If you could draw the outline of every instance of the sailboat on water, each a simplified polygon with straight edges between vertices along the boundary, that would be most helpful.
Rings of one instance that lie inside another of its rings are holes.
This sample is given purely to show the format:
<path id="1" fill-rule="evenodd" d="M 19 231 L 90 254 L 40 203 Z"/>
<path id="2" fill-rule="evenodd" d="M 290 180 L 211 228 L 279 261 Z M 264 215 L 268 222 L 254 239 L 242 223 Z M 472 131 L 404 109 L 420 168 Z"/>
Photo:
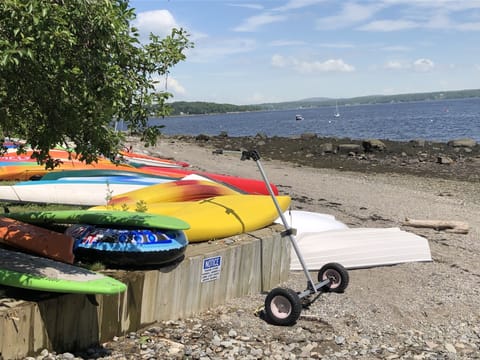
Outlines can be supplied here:
<path id="1" fill-rule="evenodd" d="M 340 117 L 340 115 L 338 107 L 338 102 L 336 102 L 336 107 L 334 115 L 335 119 L 336 118 Z"/>

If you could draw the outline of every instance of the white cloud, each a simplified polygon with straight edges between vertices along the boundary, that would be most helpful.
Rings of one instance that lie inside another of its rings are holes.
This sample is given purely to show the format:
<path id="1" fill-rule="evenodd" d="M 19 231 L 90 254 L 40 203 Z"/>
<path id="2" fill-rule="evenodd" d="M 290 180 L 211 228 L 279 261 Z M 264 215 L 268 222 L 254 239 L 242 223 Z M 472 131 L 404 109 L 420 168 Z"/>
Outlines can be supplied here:
<path id="1" fill-rule="evenodd" d="M 423 72 L 427 72 L 433 69 L 435 66 L 433 61 L 429 59 L 422 58 L 415 61 L 414 60 L 413 66 L 416 71 Z"/>
<path id="2" fill-rule="evenodd" d="M 172 14 L 167 10 L 154 10 L 152 11 L 142 12 L 137 14 L 137 17 L 133 25 L 139 29 L 141 40 L 147 40 L 150 33 L 152 33 L 161 37 L 164 37 L 170 34 L 172 29 L 179 27 Z"/>
<path id="3" fill-rule="evenodd" d="M 373 21 L 365 25 L 359 27 L 358 30 L 369 31 L 373 31 L 386 32 L 403 30 L 412 29 L 420 26 L 415 22 L 407 20 L 376 20 L 378 21 Z"/>
<path id="4" fill-rule="evenodd" d="M 305 41 L 299 40 L 277 40 L 270 42 L 269 45 L 275 47 L 281 47 L 294 46 L 305 45 L 306 43 Z"/>
<path id="5" fill-rule="evenodd" d="M 279 11 L 287 11 L 289 10 L 302 8 L 317 4 L 318 3 L 324 2 L 326 0 L 290 0 L 284 5 L 280 7 L 275 8 L 274 10 Z"/>
<path id="6" fill-rule="evenodd" d="M 239 7 L 251 9 L 256 10 L 261 10 L 265 7 L 263 5 L 259 4 L 250 3 L 246 4 L 238 3 L 231 3 L 226 5 L 234 7 Z"/>
<path id="7" fill-rule="evenodd" d="M 408 62 L 397 60 L 391 60 L 387 62 L 382 67 L 387 70 L 391 70 L 395 71 L 412 69 L 418 72 L 427 72 L 432 70 L 436 67 L 432 60 L 424 58 L 420 58 L 412 62 Z"/>
<path id="8" fill-rule="evenodd" d="M 297 61 L 293 64 L 297 70 L 303 73 L 322 72 L 351 72 L 355 70 L 353 66 L 346 63 L 341 59 L 330 59 L 323 62 L 317 61 L 310 62 L 304 61 Z"/>
<path id="9" fill-rule="evenodd" d="M 156 77 L 155 80 L 157 83 L 155 87 L 157 92 L 158 91 L 167 91 L 171 93 L 175 96 L 176 95 L 185 95 L 186 93 L 186 89 L 182 86 L 178 80 L 173 77 L 169 76 L 168 78 L 162 77 Z"/>
<path id="10" fill-rule="evenodd" d="M 240 25 L 234 28 L 233 30 L 239 32 L 251 32 L 256 31 L 259 27 L 273 23 L 282 21 L 286 20 L 286 16 L 280 15 L 274 15 L 267 13 L 262 14 L 254 16 L 248 18 Z"/>
<path id="11" fill-rule="evenodd" d="M 320 30 L 325 29 L 334 29 L 346 27 L 365 21 L 371 18 L 381 9 L 382 5 L 380 4 L 372 4 L 362 5 L 355 3 L 346 3 L 339 14 L 331 16 L 318 19 L 316 23 L 316 27 Z"/>
<path id="12" fill-rule="evenodd" d="M 328 48 L 343 49 L 352 48 L 356 47 L 352 44 L 346 43 L 321 43 L 317 45 L 320 47 Z"/>
<path id="13" fill-rule="evenodd" d="M 392 70 L 401 70 L 406 68 L 410 68 L 408 64 L 405 64 L 399 61 L 388 61 L 384 66 L 385 69 Z"/>
<path id="14" fill-rule="evenodd" d="M 459 24 L 455 27 L 459 30 L 464 31 L 480 31 L 480 22 L 466 22 L 468 23 Z"/>
<path id="15" fill-rule="evenodd" d="M 285 57 L 281 55 L 273 55 L 271 62 L 272 66 L 282 68 L 288 67 L 292 67 L 296 71 L 302 73 L 330 72 L 352 72 L 356 70 L 353 66 L 346 63 L 341 59 L 331 59 L 324 61 L 308 61 L 297 59 L 293 57 Z"/>
<path id="16" fill-rule="evenodd" d="M 288 59 L 280 55 L 276 54 L 272 56 L 271 62 L 272 66 L 281 68 L 286 67 L 290 64 L 289 63 Z"/>

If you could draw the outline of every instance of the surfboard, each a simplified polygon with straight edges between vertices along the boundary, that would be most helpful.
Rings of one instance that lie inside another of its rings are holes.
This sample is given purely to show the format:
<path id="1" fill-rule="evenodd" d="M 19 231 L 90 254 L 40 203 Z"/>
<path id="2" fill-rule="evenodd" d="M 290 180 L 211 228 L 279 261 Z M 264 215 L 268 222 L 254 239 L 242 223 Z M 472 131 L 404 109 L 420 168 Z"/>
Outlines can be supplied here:
<path id="1" fill-rule="evenodd" d="M 63 262 L 69 263 L 73 263 L 74 257 L 72 250 L 73 250 L 74 239 L 70 236 L 30 224 L 24 223 L 20 221 L 5 217 L 0 217 L 0 243 L 22 250 Z"/>
<path id="2" fill-rule="evenodd" d="M 37 211 L 9 213 L 3 215 L 27 223 L 46 226 L 54 224 L 79 224 L 104 225 L 110 227 L 130 227 L 156 229 L 185 230 L 189 228 L 189 224 L 182 220 L 174 217 L 149 213 L 126 211 L 104 210 L 53 210 L 49 211 Z"/>
<path id="3" fill-rule="evenodd" d="M 125 291 L 127 286 L 121 282 L 111 277 L 82 268 L 45 258 L 0 248 L 0 284 L 15 287 L 33 290 L 64 293 L 97 294 L 116 294 Z"/>

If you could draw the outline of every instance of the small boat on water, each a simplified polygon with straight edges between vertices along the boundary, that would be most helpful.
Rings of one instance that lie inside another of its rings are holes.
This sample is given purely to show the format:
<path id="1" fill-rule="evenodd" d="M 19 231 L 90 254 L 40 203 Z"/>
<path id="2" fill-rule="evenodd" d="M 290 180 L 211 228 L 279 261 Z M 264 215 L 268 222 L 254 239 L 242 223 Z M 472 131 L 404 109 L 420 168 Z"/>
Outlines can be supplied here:
<path id="1" fill-rule="evenodd" d="M 298 114 L 295 116 L 295 118 L 298 122 L 299 121 L 304 119 L 302 115 Z"/>
<path id="2" fill-rule="evenodd" d="M 336 107 L 334 115 L 334 117 L 338 118 L 339 116 L 340 118 L 340 115 L 338 107 L 338 102 L 336 102 Z"/>

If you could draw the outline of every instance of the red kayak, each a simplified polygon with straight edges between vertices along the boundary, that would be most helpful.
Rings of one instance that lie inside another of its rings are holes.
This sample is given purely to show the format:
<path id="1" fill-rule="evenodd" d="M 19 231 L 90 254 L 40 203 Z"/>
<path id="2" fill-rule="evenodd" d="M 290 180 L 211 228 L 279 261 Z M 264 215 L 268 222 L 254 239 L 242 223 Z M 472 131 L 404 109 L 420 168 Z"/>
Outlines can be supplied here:
<path id="1" fill-rule="evenodd" d="M 152 174 L 170 177 L 176 177 L 181 178 L 186 176 L 195 174 L 215 181 L 225 185 L 234 187 L 250 194 L 270 195 L 265 183 L 260 180 L 248 178 L 244 178 L 230 175 L 223 175 L 209 172 L 195 171 L 190 169 L 178 168 L 167 168 L 151 166 L 143 166 L 138 169 L 140 170 Z M 273 184 L 270 185 L 275 195 L 278 195 L 278 188 Z"/>

